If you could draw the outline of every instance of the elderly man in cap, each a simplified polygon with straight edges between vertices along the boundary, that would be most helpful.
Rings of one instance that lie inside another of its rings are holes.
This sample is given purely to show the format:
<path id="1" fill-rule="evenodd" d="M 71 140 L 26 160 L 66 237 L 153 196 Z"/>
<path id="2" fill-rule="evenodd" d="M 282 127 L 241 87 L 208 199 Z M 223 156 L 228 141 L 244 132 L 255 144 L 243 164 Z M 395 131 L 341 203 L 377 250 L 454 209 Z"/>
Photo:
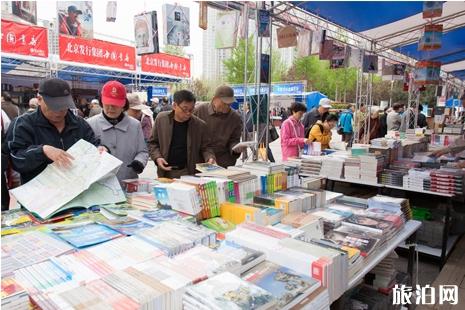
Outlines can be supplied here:
<path id="1" fill-rule="evenodd" d="M 20 173 L 22 182 L 26 183 L 42 172 L 48 164 L 55 162 L 60 166 L 64 168 L 71 166 L 73 157 L 65 151 L 82 138 L 98 147 L 99 142 L 91 128 L 84 119 L 74 115 L 69 109 L 74 109 L 75 105 L 72 99 L 70 86 L 66 81 L 55 78 L 42 80 L 39 86 L 39 93 L 37 97 L 39 106 L 36 111 L 24 114 L 14 120 L 10 126 L 7 135 L 7 147 L 15 170 Z M 103 146 L 99 146 L 100 151 L 106 150 Z"/>
<path id="2" fill-rule="evenodd" d="M 78 9 L 75 5 L 70 5 L 67 10 L 68 14 L 67 16 L 63 15 L 60 15 L 60 21 L 59 30 L 61 34 L 76 36 L 80 37 L 82 34 L 81 24 L 79 20 L 78 21 L 78 16 L 82 14 L 82 11 Z"/>
<path id="3" fill-rule="evenodd" d="M 212 148 L 215 154 L 216 162 L 223 167 L 234 166 L 238 157 L 241 155 L 241 149 L 233 151 L 233 147 L 240 142 L 243 124 L 239 113 L 231 109 L 231 104 L 235 101 L 233 88 L 225 85 L 217 88 L 214 97 L 210 103 L 204 103 L 196 107 L 194 114 L 201 119 L 207 124 L 208 130 L 210 136 Z"/>
<path id="4" fill-rule="evenodd" d="M 314 108 L 305 114 L 302 123 L 304 125 L 305 131 L 305 136 L 308 136 L 308 133 L 311 128 L 318 120 L 322 120 L 324 114 L 328 113 L 328 112 L 331 107 L 331 100 L 327 98 L 321 98 L 319 102 L 319 106 Z"/>
<path id="5" fill-rule="evenodd" d="M 147 143 L 152 133 L 153 122 L 152 117 L 152 113 L 149 107 L 142 103 L 138 95 L 134 93 L 127 94 L 127 98 L 129 102 L 129 108 L 127 112 L 128 115 L 140 121 L 142 128 L 144 139 Z"/>

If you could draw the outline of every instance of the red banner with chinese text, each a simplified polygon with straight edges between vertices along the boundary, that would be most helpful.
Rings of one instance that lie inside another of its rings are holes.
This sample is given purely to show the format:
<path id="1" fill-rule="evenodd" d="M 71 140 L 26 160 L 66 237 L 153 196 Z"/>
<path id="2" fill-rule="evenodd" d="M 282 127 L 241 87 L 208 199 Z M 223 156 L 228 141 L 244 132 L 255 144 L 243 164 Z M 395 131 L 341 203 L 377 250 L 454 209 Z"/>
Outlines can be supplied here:
<path id="1" fill-rule="evenodd" d="M 48 56 L 48 42 L 47 29 L 42 27 L 26 25 L 1 19 L 1 51 L 7 53 L 11 53 L 23 55 L 47 58 Z"/>
<path id="2" fill-rule="evenodd" d="M 95 39 L 87 39 L 62 35 L 59 35 L 59 51 L 60 59 L 63 60 L 88 64 L 92 64 L 129 70 L 136 70 L 136 63 L 135 48 L 133 47 L 114 43 Z"/>
<path id="3" fill-rule="evenodd" d="M 176 76 L 179 77 L 188 78 L 191 76 L 190 67 L 190 59 L 172 55 L 168 54 L 159 53 L 155 54 L 150 54 L 142 55 L 141 60 L 141 67 L 142 71 L 147 72 L 158 73 Z"/>

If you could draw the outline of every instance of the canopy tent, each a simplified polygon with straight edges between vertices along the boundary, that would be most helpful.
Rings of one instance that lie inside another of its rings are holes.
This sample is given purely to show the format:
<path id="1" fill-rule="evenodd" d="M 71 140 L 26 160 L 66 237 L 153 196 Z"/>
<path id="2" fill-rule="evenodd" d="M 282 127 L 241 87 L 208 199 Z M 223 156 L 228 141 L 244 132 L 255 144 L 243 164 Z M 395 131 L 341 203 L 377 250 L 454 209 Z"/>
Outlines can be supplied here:
<path id="1" fill-rule="evenodd" d="M 442 70 L 453 75 L 457 78 L 464 80 L 465 61 L 465 2 L 444 2 L 442 17 L 431 18 L 432 24 L 443 24 L 442 48 L 429 52 L 417 51 L 417 44 L 425 24 L 430 21 L 422 18 L 423 2 L 419 1 L 395 2 L 360 1 L 340 2 L 311 2 L 301 2 L 296 5 L 311 14 L 315 15 L 361 35 L 374 43 L 375 52 L 392 49 L 415 59 L 429 59 L 443 62 Z"/>

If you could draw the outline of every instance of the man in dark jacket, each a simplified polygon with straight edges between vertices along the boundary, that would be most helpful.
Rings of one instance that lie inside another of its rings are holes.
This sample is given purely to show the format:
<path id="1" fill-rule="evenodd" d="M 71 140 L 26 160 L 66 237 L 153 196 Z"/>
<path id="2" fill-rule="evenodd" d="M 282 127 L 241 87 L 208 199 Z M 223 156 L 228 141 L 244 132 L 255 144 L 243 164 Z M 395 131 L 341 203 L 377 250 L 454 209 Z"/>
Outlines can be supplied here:
<path id="1" fill-rule="evenodd" d="M 39 108 L 34 112 L 24 114 L 16 119 L 10 126 L 7 135 L 7 147 L 12 160 L 14 169 L 20 173 L 23 184 L 29 181 L 42 172 L 48 164 L 55 162 L 60 166 L 66 168 L 72 164 L 73 157 L 65 151 L 82 138 L 98 147 L 99 143 L 92 130 L 85 120 L 73 114 L 69 109 L 75 107 L 68 83 L 60 79 L 52 78 L 41 82 L 39 88 Z M 100 151 L 104 151 L 105 147 L 99 147 Z"/>
<path id="2" fill-rule="evenodd" d="M 212 146 L 218 165 L 223 167 L 234 166 L 237 160 L 244 148 L 234 148 L 240 141 L 243 125 L 241 117 L 238 112 L 231 108 L 231 104 L 235 101 L 233 88 L 224 85 L 218 87 L 212 100 L 210 103 L 203 103 L 195 108 L 194 114 L 206 123 L 208 130 L 208 134 L 211 140 Z"/>
<path id="3" fill-rule="evenodd" d="M 150 157 L 156 164 L 158 168 L 157 173 L 158 177 L 177 178 L 183 175 L 194 175 L 196 171 L 196 164 L 202 162 L 215 163 L 215 156 L 210 146 L 209 134 L 205 122 L 192 114 L 195 106 L 195 97 L 189 90 L 180 90 L 175 93 L 173 97 L 174 101 L 173 107 L 173 111 L 164 111 L 159 113 L 155 121 L 153 128 L 152 135 L 148 143 Z"/>

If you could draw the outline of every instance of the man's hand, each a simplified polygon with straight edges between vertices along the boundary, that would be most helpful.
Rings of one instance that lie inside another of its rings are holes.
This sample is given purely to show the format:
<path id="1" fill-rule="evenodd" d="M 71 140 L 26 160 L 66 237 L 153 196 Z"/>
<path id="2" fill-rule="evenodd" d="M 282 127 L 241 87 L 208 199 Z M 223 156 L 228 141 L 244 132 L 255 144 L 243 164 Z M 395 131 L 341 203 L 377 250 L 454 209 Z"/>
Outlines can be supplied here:
<path id="1" fill-rule="evenodd" d="M 442 148 L 433 152 L 431 152 L 433 153 L 429 156 L 437 158 L 441 156 L 450 152 L 450 149 L 447 147 L 443 148 Z"/>
<path id="2" fill-rule="evenodd" d="M 98 146 L 97 148 L 100 154 L 107 152 L 108 152 L 108 149 L 104 146 Z"/>
<path id="3" fill-rule="evenodd" d="M 168 166 L 168 164 L 165 159 L 160 157 L 161 158 L 157 158 L 156 161 L 157 166 L 161 168 L 161 169 L 166 171 L 170 171 L 172 170 L 170 166 Z"/>
<path id="4" fill-rule="evenodd" d="M 207 163 L 212 164 L 216 164 L 216 160 L 214 158 L 210 158 L 207 162 Z"/>
<path id="5" fill-rule="evenodd" d="M 44 145 L 43 147 L 43 151 L 46 157 L 53 161 L 54 162 L 60 167 L 68 168 L 71 167 L 72 163 L 71 161 L 75 159 L 71 155 L 65 151 L 61 149 L 59 149 L 49 145 Z"/>

